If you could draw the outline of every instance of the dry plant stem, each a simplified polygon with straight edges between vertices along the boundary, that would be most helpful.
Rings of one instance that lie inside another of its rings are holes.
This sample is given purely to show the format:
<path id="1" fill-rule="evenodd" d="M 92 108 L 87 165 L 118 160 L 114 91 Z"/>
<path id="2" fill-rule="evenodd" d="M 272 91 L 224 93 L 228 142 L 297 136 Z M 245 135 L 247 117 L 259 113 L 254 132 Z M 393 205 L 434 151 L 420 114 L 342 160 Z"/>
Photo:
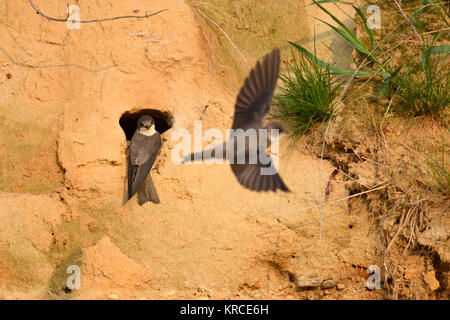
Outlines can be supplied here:
<path id="1" fill-rule="evenodd" d="M 236 19 L 218 7 L 213 4 L 209 3 L 201 2 L 197 3 L 193 3 L 192 6 L 194 6 L 198 7 L 202 6 L 206 9 L 213 13 L 216 13 L 211 9 L 207 7 L 211 6 L 216 10 L 225 16 L 226 16 L 231 20 L 237 21 L 236 20 L 238 19 Z"/>
<path id="2" fill-rule="evenodd" d="M 360 88 L 350 95 L 341 101 L 342 102 L 344 102 L 351 99 L 352 98 L 364 87 L 375 77 L 375 74 L 373 74 L 366 80 Z M 392 48 L 386 51 L 385 54 L 393 50 L 399 46 L 406 41 L 402 41 L 401 43 L 396 45 Z M 364 62 L 363 60 L 361 67 L 363 67 L 369 64 L 371 62 L 369 61 Z M 399 28 L 396 29 L 390 32 L 390 34 L 399 30 Z M 387 63 L 386 61 L 383 65 L 385 67 Z M 378 55 L 376 58 L 380 58 Z"/>
<path id="3" fill-rule="evenodd" d="M 198 8 L 196 8 L 199 14 L 212 23 L 222 32 L 233 47 L 237 52 L 238 52 L 247 68 L 249 68 L 249 66 L 243 54 L 233 42 L 228 35 L 216 22 L 211 19 L 206 15 Z"/>
<path id="4" fill-rule="evenodd" d="M 415 26 L 414 25 L 405 13 L 400 5 L 397 0 L 394 0 L 394 1 L 399 9 L 400 12 L 406 20 L 410 25 L 414 31 L 415 33 L 418 37 L 421 43 L 422 41 L 422 39 Z"/>
<path id="5" fill-rule="evenodd" d="M 327 137 L 331 121 L 333 117 L 336 113 L 338 109 L 339 105 L 342 101 L 352 82 L 358 72 L 366 62 L 368 59 L 375 51 L 394 31 L 391 31 L 383 40 L 379 42 L 365 58 L 356 69 L 355 71 L 348 81 L 343 90 L 339 99 L 336 103 L 331 115 L 327 123 L 326 129 L 324 133 L 324 136 L 322 144 L 320 161 L 319 176 L 319 193 L 318 197 L 319 201 L 320 223 L 320 227 L 319 244 L 322 238 L 322 227 L 323 229 L 322 222 L 322 201 L 321 197 L 322 187 L 321 181 L 322 177 L 322 169 L 323 159 L 325 147 L 326 137 Z"/>
<path id="6" fill-rule="evenodd" d="M 411 207 L 406 215 L 402 215 L 399 228 L 394 236 L 389 242 L 384 253 L 384 261 L 383 265 L 384 265 L 386 271 L 391 274 L 391 275 L 394 279 L 394 285 L 392 294 L 395 300 L 397 297 L 397 287 L 395 284 L 395 279 L 396 277 L 387 264 L 389 260 L 388 258 L 391 247 L 400 233 L 401 231 L 406 225 L 411 215 L 414 210 Z M 400 199 L 396 204 L 397 207 L 400 202 Z M 387 273 L 386 276 L 387 278 Z"/>
<path id="7" fill-rule="evenodd" d="M 217 77 L 217 75 L 214 67 L 216 63 L 215 60 L 215 46 L 211 43 L 211 39 L 208 36 L 205 29 L 203 25 L 204 24 L 203 20 L 201 24 L 199 21 L 199 27 L 202 34 L 209 46 L 211 51 L 211 60 L 208 64 L 208 68 L 211 74 L 214 79 L 218 84 L 223 92 L 224 92 L 226 97 L 229 101 L 233 101 L 230 97 L 231 95 L 226 89 L 224 85 Z"/>
<path id="8" fill-rule="evenodd" d="M 139 16 L 137 15 L 132 15 L 120 16 L 109 18 L 100 19 L 86 20 L 80 20 L 76 22 L 85 23 L 91 23 L 107 21 L 122 19 L 138 19 L 151 17 L 168 10 L 170 9 L 163 9 L 156 12 Z M 62 22 L 66 22 L 69 18 L 69 13 L 66 14 L 68 15 L 64 18 L 57 18 L 51 17 L 45 14 L 35 6 L 32 0 L 28 0 L 31 6 L 36 12 L 38 14 L 42 16 L 51 21 Z"/>
<path id="9" fill-rule="evenodd" d="M 431 34 L 439 32 L 446 31 L 450 30 L 450 27 L 446 27 L 448 28 L 444 28 L 437 30 L 430 31 L 423 33 L 426 34 Z"/>
<path id="10" fill-rule="evenodd" d="M 95 73 L 103 71 L 112 68 L 117 67 L 119 67 L 115 64 L 97 69 L 90 69 L 86 67 L 72 64 L 46 65 L 42 66 L 27 64 L 22 63 L 17 61 L 12 58 L 4 48 L 0 47 L 0 51 L 2 51 L 10 61 L 13 65 L 20 67 L 28 68 L 33 69 L 43 69 L 47 68 L 66 67 L 71 67 L 87 71 L 95 74 Z"/>
<path id="11" fill-rule="evenodd" d="M 397 94 L 399 89 L 398 87 L 395 93 L 391 99 L 389 103 L 388 107 L 383 117 L 382 121 L 380 125 L 380 131 L 383 131 L 383 125 L 389 111 L 392 104 L 393 100 Z"/>
<path id="12" fill-rule="evenodd" d="M 249 237 L 245 237 L 242 239 L 252 239 L 256 237 L 261 237 L 267 235 L 274 234 L 279 231 L 277 230 L 273 230 L 271 231 L 263 232 L 254 236 Z M 346 207 L 345 209 L 336 213 L 331 214 L 327 216 L 325 216 L 325 219 L 348 213 L 348 208 Z M 307 223 L 303 223 L 296 225 L 296 228 L 298 228 L 311 225 L 317 223 L 315 222 L 309 222 Z M 281 231 L 289 230 L 291 228 L 287 227 L 283 227 L 285 228 Z M 282 223 L 282 220 L 280 218 L 279 222 L 281 227 L 284 226 L 280 223 Z"/>
<path id="13" fill-rule="evenodd" d="M 278 197 L 278 210 L 276 219 L 277 221 L 277 233 L 276 248 L 276 252 L 278 253 L 281 243 L 281 223 L 282 223 L 280 218 L 281 212 L 281 202 L 282 200 L 281 193 Z M 295 141 L 291 140 L 292 141 L 289 141 L 288 149 L 290 150 L 287 158 L 286 163 L 289 163 L 289 161 L 292 155 L 294 150 L 294 148 L 290 147 L 293 145 Z M 283 168 L 283 173 L 285 173 L 287 169 L 287 165 Z"/>
<path id="14" fill-rule="evenodd" d="M 410 207 L 407 214 L 402 216 L 400 223 L 400 225 L 396 233 L 392 239 L 390 241 L 386 249 L 384 254 L 385 258 L 386 258 L 390 250 L 392 245 L 395 241 L 398 236 L 409 220 L 409 219 L 411 215 L 414 210 L 411 208 Z"/>
<path id="15" fill-rule="evenodd" d="M 333 204 L 342 201 L 358 196 L 380 190 L 388 186 L 390 184 L 385 184 L 385 185 L 362 192 L 346 197 L 331 201 L 326 202 L 325 204 L 321 204 L 314 206 L 307 207 L 297 210 L 280 213 L 280 215 L 284 215 L 296 213 L 300 213 L 300 212 L 312 209 L 319 208 Z"/>
<path id="16" fill-rule="evenodd" d="M 417 227 L 417 223 L 416 225 L 417 219 L 417 215 L 415 215 L 414 218 L 414 220 L 410 222 L 410 233 L 408 242 L 403 253 L 404 254 L 406 253 L 411 243 L 416 239 L 415 235 Z M 404 233 L 405 238 L 408 238 Z"/>

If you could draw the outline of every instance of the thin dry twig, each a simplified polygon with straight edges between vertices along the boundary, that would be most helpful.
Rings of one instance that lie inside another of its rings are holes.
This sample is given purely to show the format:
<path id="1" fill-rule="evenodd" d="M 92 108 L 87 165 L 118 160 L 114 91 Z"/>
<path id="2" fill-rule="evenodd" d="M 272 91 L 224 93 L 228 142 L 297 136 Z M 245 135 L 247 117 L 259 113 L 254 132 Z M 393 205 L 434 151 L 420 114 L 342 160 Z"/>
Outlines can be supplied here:
<path id="1" fill-rule="evenodd" d="M 387 116 L 393 101 L 398 92 L 399 88 L 398 87 L 395 93 L 390 100 L 389 104 L 384 115 L 380 125 L 380 130 L 383 131 L 383 125 L 385 120 Z"/>
<path id="2" fill-rule="evenodd" d="M 199 14 L 212 23 L 222 32 L 233 47 L 237 52 L 238 52 L 247 68 L 249 68 L 247 61 L 242 53 L 234 43 L 228 35 L 216 22 L 211 19 L 198 8 L 197 7 L 195 8 Z"/>
<path id="3" fill-rule="evenodd" d="M 165 11 L 169 10 L 170 9 L 163 9 L 156 12 L 150 14 L 140 15 L 141 16 L 135 15 L 130 15 L 120 16 L 108 18 L 99 19 L 87 20 L 80 20 L 76 22 L 85 23 L 91 23 L 107 21 L 122 19 L 137 19 L 148 18 L 152 16 L 154 16 Z M 37 8 L 34 4 L 32 0 L 28 0 L 31 6 L 36 12 L 38 14 L 42 16 L 51 21 L 62 22 L 67 22 L 69 18 L 69 12 L 67 12 L 67 16 L 64 18 L 55 18 L 47 15 Z"/>
<path id="4" fill-rule="evenodd" d="M 0 52 L 4 52 L 3 53 L 10 61 L 13 65 L 20 67 L 28 68 L 33 69 L 45 69 L 49 68 L 66 67 L 70 67 L 79 69 L 87 71 L 95 74 L 95 73 L 106 70 L 111 68 L 118 67 L 116 64 L 111 65 L 96 69 L 91 69 L 83 66 L 72 64 L 63 64 L 47 65 L 41 66 L 23 63 L 15 60 L 12 57 L 4 48 L 0 46 Z"/>
<path id="5" fill-rule="evenodd" d="M 320 201 L 321 204 L 313 206 L 307 207 L 301 209 L 283 212 L 284 213 L 280 213 L 280 215 L 284 215 L 296 213 L 312 209 L 319 208 L 333 204 L 342 201 L 359 196 L 365 194 L 380 190 L 388 186 L 390 184 L 385 184 L 385 185 L 375 188 L 366 191 L 351 195 L 350 196 L 339 199 L 334 200 L 327 202 L 324 204 Z"/>
<path id="6" fill-rule="evenodd" d="M 211 74 L 214 79 L 218 84 L 221 89 L 225 94 L 225 96 L 228 100 L 233 101 L 230 97 L 231 95 L 227 90 L 224 85 L 218 78 L 214 67 L 216 63 L 215 58 L 215 47 L 211 42 L 210 37 L 206 34 L 206 30 L 204 28 L 202 24 L 206 22 L 203 22 L 203 23 L 199 25 L 200 30 L 203 36 L 207 42 L 209 47 L 210 47 L 211 53 L 211 60 L 208 64 L 208 68 Z M 220 64 L 220 66 L 224 67 L 224 66 Z M 216 42 L 217 44 L 217 39 Z"/>
<path id="7" fill-rule="evenodd" d="M 406 225 L 411 217 L 411 216 L 415 210 L 412 208 L 410 208 L 407 213 L 406 215 L 402 215 L 401 222 L 400 220 L 400 225 L 396 233 L 392 239 L 390 241 L 384 253 L 384 256 L 387 257 L 387 255 L 389 252 L 392 245 L 393 244 L 400 233 Z"/>
<path id="8" fill-rule="evenodd" d="M 328 134 L 331 122 L 332 119 L 337 112 L 339 105 L 342 101 L 344 97 L 355 77 L 355 76 L 365 63 L 369 60 L 369 56 L 373 54 L 378 47 L 394 32 L 392 31 L 387 35 L 385 36 L 383 40 L 379 42 L 365 58 L 355 70 L 354 72 L 347 82 L 337 102 L 336 102 L 331 115 L 327 122 L 326 128 L 324 133 L 321 151 L 320 163 L 319 172 L 319 200 L 320 222 L 320 230 L 319 243 L 322 238 L 322 205 L 321 195 L 322 189 L 321 178 L 322 180 L 322 165 L 324 154 L 325 148 L 326 138 Z"/>
<path id="9" fill-rule="evenodd" d="M 422 42 L 422 38 L 418 32 L 415 26 L 405 13 L 400 5 L 397 1 L 398 0 L 394 0 L 394 1 L 399 9 L 400 12 L 406 20 L 410 25 L 414 31 L 415 33 L 418 37 L 420 41 L 421 42 Z"/>

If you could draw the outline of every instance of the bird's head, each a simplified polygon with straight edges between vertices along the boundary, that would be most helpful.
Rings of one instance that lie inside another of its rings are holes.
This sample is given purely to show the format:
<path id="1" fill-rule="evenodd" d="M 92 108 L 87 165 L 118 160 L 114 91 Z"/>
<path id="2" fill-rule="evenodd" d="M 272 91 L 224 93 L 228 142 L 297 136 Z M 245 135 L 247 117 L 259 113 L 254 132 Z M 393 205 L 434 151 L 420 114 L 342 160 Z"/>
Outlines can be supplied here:
<path id="1" fill-rule="evenodd" d="M 147 115 L 146 115 L 139 117 L 137 128 L 138 131 L 143 134 L 149 136 L 154 134 L 156 130 L 155 129 L 155 124 L 154 120 L 151 116 Z"/>

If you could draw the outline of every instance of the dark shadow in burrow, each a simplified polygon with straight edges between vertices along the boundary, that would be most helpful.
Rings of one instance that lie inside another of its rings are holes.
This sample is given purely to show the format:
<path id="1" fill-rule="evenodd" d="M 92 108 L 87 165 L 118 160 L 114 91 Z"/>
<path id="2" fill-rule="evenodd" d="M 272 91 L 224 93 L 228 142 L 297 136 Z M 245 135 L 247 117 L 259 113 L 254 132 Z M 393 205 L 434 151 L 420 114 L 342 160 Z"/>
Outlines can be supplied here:
<path id="1" fill-rule="evenodd" d="M 142 109 L 135 112 L 128 111 L 122 114 L 120 118 L 119 123 L 125 134 L 128 141 L 131 140 L 136 130 L 138 120 L 141 116 L 146 115 L 150 115 L 154 119 L 155 123 L 156 130 L 161 134 L 165 132 L 170 129 L 173 125 L 174 121 L 173 117 L 171 113 L 166 111 L 162 111 L 155 109 Z"/>

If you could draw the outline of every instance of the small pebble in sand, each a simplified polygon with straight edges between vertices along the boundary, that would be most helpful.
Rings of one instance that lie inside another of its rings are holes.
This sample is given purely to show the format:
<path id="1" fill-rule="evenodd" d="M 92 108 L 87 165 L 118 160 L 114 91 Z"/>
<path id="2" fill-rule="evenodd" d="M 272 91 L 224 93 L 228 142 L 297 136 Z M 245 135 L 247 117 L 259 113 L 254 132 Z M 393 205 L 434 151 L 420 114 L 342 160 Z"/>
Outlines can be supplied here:
<path id="1" fill-rule="evenodd" d="M 431 291 L 435 291 L 436 290 L 440 287 L 440 284 L 437 280 L 435 276 L 435 271 L 431 271 L 424 274 L 424 279 Z"/>
<path id="2" fill-rule="evenodd" d="M 299 289 L 304 290 L 308 290 L 313 289 L 319 287 L 321 283 L 321 279 L 319 277 L 316 273 L 314 273 L 310 275 L 305 277 L 306 276 L 297 277 L 295 280 L 295 286 Z"/>
<path id="3" fill-rule="evenodd" d="M 176 294 L 176 290 L 170 290 L 166 292 L 166 295 L 169 296 L 174 296 Z"/>
<path id="4" fill-rule="evenodd" d="M 116 294 L 110 294 L 108 297 L 109 300 L 119 300 L 119 296 Z"/>
<path id="5" fill-rule="evenodd" d="M 210 294 L 211 292 L 211 290 L 204 286 L 199 285 L 197 288 L 198 293 L 199 292 L 206 293 Z"/>
<path id="6" fill-rule="evenodd" d="M 338 290 L 342 290 L 346 288 L 345 284 L 339 283 L 338 285 L 337 283 L 337 288 Z"/>
<path id="7" fill-rule="evenodd" d="M 321 288 L 324 289 L 330 289 L 336 286 L 336 285 L 335 281 L 331 280 L 326 280 L 321 284 Z"/>

